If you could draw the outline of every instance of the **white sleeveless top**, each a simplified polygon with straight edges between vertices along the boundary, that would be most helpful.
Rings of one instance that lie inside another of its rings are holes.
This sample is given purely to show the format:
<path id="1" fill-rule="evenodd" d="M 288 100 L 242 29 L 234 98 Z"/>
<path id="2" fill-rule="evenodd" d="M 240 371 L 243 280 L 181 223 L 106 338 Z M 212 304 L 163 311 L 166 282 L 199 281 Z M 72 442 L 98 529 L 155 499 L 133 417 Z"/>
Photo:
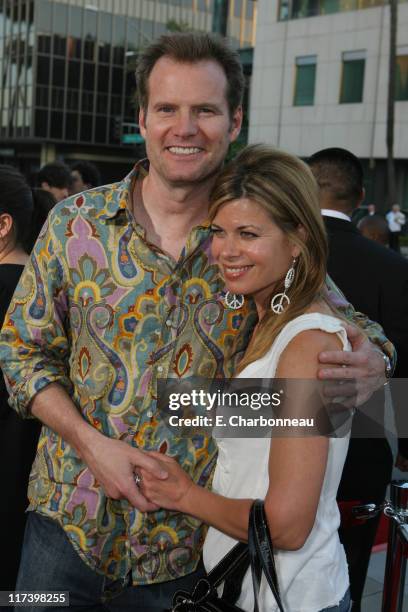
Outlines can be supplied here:
<path id="1" fill-rule="evenodd" d="M 316 612 L 326 607 L 337 605 L 347 590 L 349 583 L 347 563 L 343 547 L 339 540 L 337 531 L 340 523 L 340 518 L 336 500 L 336 496 L 348 447 L 349 436 L 342 438 L 330 438 L 329 443 L 328 459 L 314 526 L 303 547 L 295 551 L 275 550 L 276 569 L 285 612 Z M 213 491 L 230 498 L 265 498 L 269 484 L 268 465 L 271 439 L 267 438 L 219 438 L 217 442 L 219 450 L 213 483 Z M 301 331 L 316 329 L 335 334 L 342 340 L 343 350 L 351 350 L 342 322 L 336 317 L 315 313 L 298 316 L 283 328 L 267 353 L 260 359 L 248 365 L 238 376 L 244 378 L 274 378 L 280 355 L 292 339 Z M 233 539 L 210 526 L 205 542 L 203 554 L 206 570 L 210 571 L 237 542 Z M 246 611 L 252 612 L 254 604 L 251 575 L 249 570 L 244 579 L 241 595 L 237 605 Z M 263 577 L 260 593 L 260 612 L 269 612 L 277 610 L 274 598 Z"/>

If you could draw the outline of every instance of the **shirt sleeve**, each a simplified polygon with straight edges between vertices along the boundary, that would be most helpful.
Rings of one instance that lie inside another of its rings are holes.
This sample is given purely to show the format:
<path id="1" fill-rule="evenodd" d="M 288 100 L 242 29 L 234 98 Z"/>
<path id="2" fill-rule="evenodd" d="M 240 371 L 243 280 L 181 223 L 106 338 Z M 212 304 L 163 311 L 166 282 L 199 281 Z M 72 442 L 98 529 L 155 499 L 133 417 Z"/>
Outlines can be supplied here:
<path id="1" fill-rule="evenodd" d="M 347 320 L 361 328 L 366 334 L 372 342 L 378 346 L 382 352 L 388 356 L 390 360 L 392 369 L 395 369 L 397 357 L 395 348 L 391 341 L 385 335 L 383 328 L 377 323 L 372 321 L 364 314 L 356 311 L 331 278 L 327 274 L 326 281 L 326 287 L 328 291 L 328 296 L 329 300 L 342 314 Z"/>
<path id="2" fill-rule="evenodd" d="M 22 417 L 31 417 L 29 408 L 31 401 L 38 392 L 51 383 L 56 382 L 60 384 L 71 394 L 72 384 L 68 376 L 69 342 L 67 328 L 67 298 L 65 287 L 63 260 L 61 249 L 52 232 L 51 220 L 42 230 L 33 250 L 31 257 L 24 270 L 7 312 L 0 335 L 0 364 L 10 396 L 9 403 Z"/>

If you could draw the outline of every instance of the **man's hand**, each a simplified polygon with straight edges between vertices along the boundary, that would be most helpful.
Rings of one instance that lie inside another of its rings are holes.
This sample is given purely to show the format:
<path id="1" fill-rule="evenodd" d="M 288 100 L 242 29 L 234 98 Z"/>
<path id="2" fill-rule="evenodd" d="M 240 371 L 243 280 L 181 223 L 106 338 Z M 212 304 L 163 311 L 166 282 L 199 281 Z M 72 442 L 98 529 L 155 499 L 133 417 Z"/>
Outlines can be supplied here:
<path id="1" fill-rule="evenodd" d="M 157 506 L 147 501 L 138 488 L 134 480 L 136 474 L 140 468 L 152 473 L 159 479 L 166 479 L 168 474 L 158 461 L 147 452 L 134 448 L 125 442 L 109 438 L 98 431 L 84 419 L 64 388 L 57 383 L 52 383 L 43 389 L 35 396 L 31 405 L 32 414 L 57 433 L 76 450 L 107 495 L 114 499 L 127 499 L 131 505 L 142 511 L 156 510 Z"/>
<path id="2" fill-rule="evenodd" d="M 324 387 L 324 394 L 328 397 L 335 397 L 349 395 L 354 396 L 353 401 L 355 407 L 366 402 L 377 389 L 384 385 L 386 381 L 384 360 L 380 352 L 359 329 L 351 325 L 345 324 L 347 335 L 352 347 L 352 352 L 344 351 L 338 351 L 324 352 L 319 355 L 319 361 L 322 365 L 318 373 L 319 379 L 331 381 L 328 385 Z M 345 386 L 345 381 L 352 379 L 354 384 Z"/>
<path id="3" fill-rule="evenodd" d="M 158 506 L 146 499 L 135 482 L 135 476 L 143 467 L 144 473 L 150 473 L 159 480 L 165 479 L 169 476 L 162 463 L 148 453 L 132 447 L 128 443 L 118 440 L 113 440 L 101 434 L 95 430 L 88 430 L 85 441 L 80 450 L 81 456 L 98 482 L 104 490 L 106 495 L 114 499 L 127 499 L 132 506 L 143 512 L 157 510 Z"/>

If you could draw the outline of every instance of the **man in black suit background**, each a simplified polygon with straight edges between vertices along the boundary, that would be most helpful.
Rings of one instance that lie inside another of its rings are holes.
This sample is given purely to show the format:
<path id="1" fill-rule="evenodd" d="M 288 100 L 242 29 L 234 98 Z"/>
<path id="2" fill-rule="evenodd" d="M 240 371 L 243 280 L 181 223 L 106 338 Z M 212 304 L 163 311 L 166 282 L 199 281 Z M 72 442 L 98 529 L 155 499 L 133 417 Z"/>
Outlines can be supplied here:
<path id="1" fill-rule="evenodd" d="M 394 377 L 408 377 L 408 261 L 403 257 L 363 236 L 351 222 L 352 211 L 364 200 L 363 171 L 358 158 L 348 151 L 338 148 L 330 148 L 315 153 L 308 161 L 319 186 L 319 199 L 329 239 L 328 273 L 355 308 L 381 324 L 387 336 L 395 345 L 399 357 Z M 358 410 L 353 422 L 352 437 L 337 498 L 342 502 L 371 503 L 382 503 L 391 476 L 393 459 L 389 445 L 384 436 L 384 391 L 380 390 L 371 399 L 366 407 Z M 358 525 L 348 525 L 342 522 L 340 537 L 345 548 L 349 566 L 353 612 L 359 612 L 371 552 L 379 521 L 379 517 Z M 408 440 L 399 440 L 398 467 L 404 468 L 408 454 Z M 368 430 L 374 437 L 366 438 Z"/>

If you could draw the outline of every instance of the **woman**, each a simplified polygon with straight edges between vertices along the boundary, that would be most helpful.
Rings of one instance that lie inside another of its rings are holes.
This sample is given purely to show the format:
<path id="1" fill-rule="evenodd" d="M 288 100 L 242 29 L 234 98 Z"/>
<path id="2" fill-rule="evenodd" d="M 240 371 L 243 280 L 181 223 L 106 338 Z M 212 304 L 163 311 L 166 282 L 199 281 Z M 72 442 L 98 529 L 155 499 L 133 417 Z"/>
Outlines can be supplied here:
<path id="1" fill-rule="evenodd" d="M 227 290 L 226 303 L 232 305 L 243 296 L 252 296 L 257 309 L 258 321 L 245 354 L 238 367 L 237 376 L 244 378 L 275 378 L 317 379 L 318 353 L 325 350 L 350 350 L 342 321 L 336 317 L 324 298 L 327 246 L 314 180 L 308 168 L 295 157 L 260 146 L 246 148 L 221 174 L 212 193 L 210 211 L 213 229 L 213 254 L 225 279 Z M 141 484 L 143 492 L 153 503 L 191 515 L 211 525 L 204 546 L 204 562 L 208 571 L 240 540 L 247 540 L 248 518 L 253 499 L 263 497 L 270 533 L 274 544 L 278 578 L 285 610 L 292 612 L 316 612 L 327 609 L 343 612 L 349 609 L 348 578 L 346 559 L 337 534 L 339 523 L 336 496 L 349 439 L 311 436 L 250 439 L 223 438 L 218 441 L 219 453 L 212 492 L 198 487 L 172 458 L 161 456 L 171 476 L 160 483 L 143 471 Z M 247 572 L 238 605 L 248 611 L 253 610 L 252 580 Z M 274 597 L 268 587 L 262 582 L 260 597 L 261 608 L 264 612 L 276 609 Z"/>
<path id="2" fill-rule="evenodd" d="M 28 504 L 26 495 L 28 478 L 34 456 L 41 424 L 36 421 L 22 421 L 7 404 L 8 395 L 2 375 L 0 377 L 0 480 L 3 492 L 0 510 L 0 549 L 4 555 L 3 567 L 0 576 L 0 590 L 14 590 L 19 563 L 25 524 L 25 510 Z M 41 190 L 32 191 L 21 174 L 13 167 L 0 164 L 0 324 L 3 324 L 4 318 L 16 286 L 35 241 L 49 211 L 55 203 L 51 195 Z"/>

